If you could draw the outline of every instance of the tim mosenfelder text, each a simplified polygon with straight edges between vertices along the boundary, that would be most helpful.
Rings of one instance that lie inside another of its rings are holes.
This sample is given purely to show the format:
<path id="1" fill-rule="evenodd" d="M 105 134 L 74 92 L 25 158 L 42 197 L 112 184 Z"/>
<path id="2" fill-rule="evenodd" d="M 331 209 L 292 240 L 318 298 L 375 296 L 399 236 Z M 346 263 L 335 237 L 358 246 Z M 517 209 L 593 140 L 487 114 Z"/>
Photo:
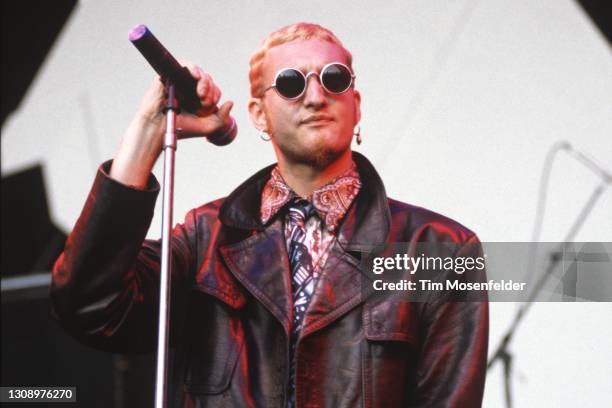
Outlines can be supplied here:
<path id="1" fill-rule="evenodd" d="M 387 271 L 408 272 L 412 275 L 420 271 L 453 272 L 460 275 L 470 271 L 484 272 L 485 268 L 485 261 L 486 255 L 476 257 L 428 256 L 422 254 L 418 256 L 411 256 L 407 254 L 397 254 L 394 256 L 382 257 L 373 257 L 372 262 L 372 272 L 377 275 Z M 384 282 L 380 280 L 375 280 L 372 287 L 376 290 L 406 290 L 410 291 L 419 290 L 425 291 L 434 290 L 488 291 L 492 290 L 503 291 L 524 291 L 527 283 L 502 280 L 500 281 L 490 280 L 483 282 L 464 282 L 447 278 L 445 286 L 440 282 L 434 282 L 428 279 L 419 279 L 417 282 L 403 279 L 397 282 Z"/>

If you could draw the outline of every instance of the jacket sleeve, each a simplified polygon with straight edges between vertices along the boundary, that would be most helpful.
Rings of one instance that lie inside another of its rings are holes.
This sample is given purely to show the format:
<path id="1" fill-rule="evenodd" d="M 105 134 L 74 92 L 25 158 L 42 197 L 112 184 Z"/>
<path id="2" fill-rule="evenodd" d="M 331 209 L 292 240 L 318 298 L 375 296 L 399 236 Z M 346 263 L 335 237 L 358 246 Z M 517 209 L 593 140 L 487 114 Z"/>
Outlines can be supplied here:
<path id="1" fill-rule="evenodd" d="M 139 190 L 123 185 L 107 176 L 111 162 L 106 162 L 100 168 L 81 214 L 67 241 L 63 252 L 56 262 L 53 270 L 51 288 L 51 313 L 65 330 L 85 344 L 105 350 L 117 352 L 147 352 L 154 349 L 157 337 L 157 319 L 159 295 L 160 241 L 144 241 L 152 218 L 159 185 L 152 175 L 145 190 Z M 180 293 L 194 267 L 195 229 L 195 217 L 192 211 L 187 216 L 184 224 L 176 226 L 173 231 L 172 248 L 172 315 L 180 315 Z"/>
<path id="2" fill-rule="evenodd" d="M 447 298 L 443 297 L 427 302 L 423 315 L 424 321 L 424 336 L 421 355 L 417 369 L 417 378 L 416 399 L 418 407 L 481 407 L 485 381 L 488 343 L 488 302 L 486 294 L 468 299 Z M 457 252 L 456 257 L 474 257 L 482 256 L 482 246 L 474 234 Z M 485 274 L 482 270 L 476 278 L 468 277 L 473 281 L 485 281 Z"/>

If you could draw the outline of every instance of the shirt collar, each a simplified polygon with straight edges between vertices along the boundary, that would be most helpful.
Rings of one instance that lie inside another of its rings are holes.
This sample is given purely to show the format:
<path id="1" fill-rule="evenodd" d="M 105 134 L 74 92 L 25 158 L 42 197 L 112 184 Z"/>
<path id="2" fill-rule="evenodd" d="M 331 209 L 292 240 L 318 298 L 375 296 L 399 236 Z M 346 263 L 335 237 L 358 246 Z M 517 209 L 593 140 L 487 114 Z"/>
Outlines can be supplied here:
<path id="1" fill-rule="evenodd" d="M 305 198 L 313 204 L 320 218 L 330 232 L 334 232 L 342 218 L 359 192 L 361 184 L 356 166 L 353 161 L 351 167 L 341 175 L 312 193 L 313 194 Z M 262 192 L 260 217 L 263 224 L 265 224 L 278 213 L 281 208 L 294 199 L 300 197 L 286 184 L 277 166 L 273 168 L 271 175 Z"/>

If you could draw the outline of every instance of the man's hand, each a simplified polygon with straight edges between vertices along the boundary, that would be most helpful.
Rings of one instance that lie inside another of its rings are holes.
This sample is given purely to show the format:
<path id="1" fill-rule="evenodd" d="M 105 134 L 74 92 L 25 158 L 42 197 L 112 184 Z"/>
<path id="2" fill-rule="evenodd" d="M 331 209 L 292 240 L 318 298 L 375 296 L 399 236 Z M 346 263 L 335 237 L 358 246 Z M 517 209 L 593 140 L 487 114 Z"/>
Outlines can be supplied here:
<path id="1" fill-rule="evenodd" d="M 120 146 L 115 156 L 110 172 L 110 177 L 124 184 L 133 186 L 137 188 L 144 188 L 153 167 L 162 150 L 166 121 L 163 111 L 164 105 L 164 87 L 160 80 L 156 77 L 144 96 L 139 109 L 123 135 Z M 176 127 L 181 130 L 177 134 L 177 138 L 184 138 L 200 136 L 211 136 L 224 133 L 231 127 L 233 119 L 229 116 L 233 104 L 231 100 L 216 108 L 222 93 L 213 81 L 212 77 L 196 65 L 183 61 L 182 65 L 186 66 L 197 81 L 197 93 L 200 99 L 202 107 L 195 115 L 184 112 L 177 116 Z"/>
<path id="2" fill-rule="evenodd" d="M 232 124 L 232 120 L 230 116 L 230 111 L 234 102 L 228 101 L 217 109 L 217 105 L 221 97 L 221 92 L 214 82 L 211 76 L 203 71 L 200 67 L 190 64 L 185 64 L 192 76 L 198 81 L 196 90 L 201 102 L 202 108 L 196 113 L 198 115 L 182 114 L 177 117 L 177 128 L 182 129 L 178 136 L 181 138 L 201 136 L 210 136 L 218 134 L 223 134 L 229 129 Z"/>

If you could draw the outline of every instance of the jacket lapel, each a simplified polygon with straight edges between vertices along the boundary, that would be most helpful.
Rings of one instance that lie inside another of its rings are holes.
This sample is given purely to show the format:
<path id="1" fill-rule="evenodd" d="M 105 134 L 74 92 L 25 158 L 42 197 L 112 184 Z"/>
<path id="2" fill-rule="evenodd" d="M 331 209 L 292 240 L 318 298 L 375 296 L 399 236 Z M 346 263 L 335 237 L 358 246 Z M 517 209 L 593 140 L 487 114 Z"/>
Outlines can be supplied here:
<path id="1" fill-rule="evenodd" d="M 228 267 L 232 273 L 245 288 L 279 320 L 288 336 L 290 331 L 291 313 L 292 308 L 290 272 L 282 221 L 278 219 L 266 229 L 238 243 L 221 247 L 220 251 Z"/>
<path id="2" fill-rule="evenodd" d="M 301 333 L 302 337 L 319 330 L 328 325 L 362 302 L 365 298 L 362 292 L 363 280 L 367 278 L 361 273 L 358 260 L 343 249 L 337 241 L 333 245 L 326 262 L 318 278 L 310 304 L 305 315 Z"/>

